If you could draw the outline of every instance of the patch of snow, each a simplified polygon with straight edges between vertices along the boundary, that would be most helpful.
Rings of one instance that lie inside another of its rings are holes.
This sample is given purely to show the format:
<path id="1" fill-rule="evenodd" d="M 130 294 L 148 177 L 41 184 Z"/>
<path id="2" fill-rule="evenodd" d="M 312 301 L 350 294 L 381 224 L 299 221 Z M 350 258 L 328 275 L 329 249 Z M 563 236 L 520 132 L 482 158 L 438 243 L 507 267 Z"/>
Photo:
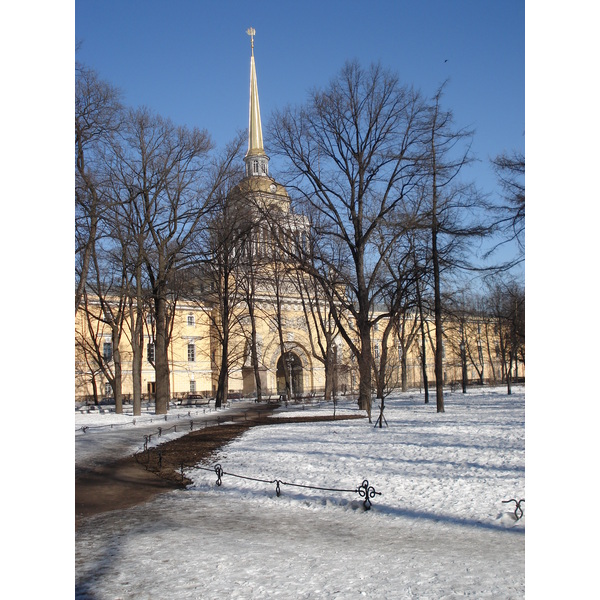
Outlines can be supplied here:
<path id="1" fill-rule="evenodd" d="M 76 532 L 76 598 L 112 599 L 119 598 L 413 598 L 442 600 L 462 596 L 502 599 L 524 598 L 524 547 L 525 517 L 514 520 L 515 504 L 501 501 L 525 498 L 524 425 L 524 388 L 516 388 L 509 397 L 504 388 L 470 390 L 468 394 L 448 393 L 445 413 L 436 414 L 435 403 L 426 406 L 418 393 L 398 394 L 386 400 L 387 427 L 377 428 L 364 419 L 254 427 L 222 449 L 213 463 L 187 469 L 192 483 L 187 489 L 165 493 L 143 506 L 89 518 Z M 332 408 L 291 405 L 279 412 L 289 416 L 332 413 Z M 368 512 L 359 493 L 327 490 L 356 490 L 366 478 L 377 493 Z M 111 435 L 99 430 L 85 436 L 76 433 L 77 462 L 82 438 L 99 445 Z M 215 462 L 223 467 L 222 486 L 216 486 Z M 335 412 L 358 413 L 349 403 Z M 279 498 L 276 493 L 276 480 L 281 482 Z"/>

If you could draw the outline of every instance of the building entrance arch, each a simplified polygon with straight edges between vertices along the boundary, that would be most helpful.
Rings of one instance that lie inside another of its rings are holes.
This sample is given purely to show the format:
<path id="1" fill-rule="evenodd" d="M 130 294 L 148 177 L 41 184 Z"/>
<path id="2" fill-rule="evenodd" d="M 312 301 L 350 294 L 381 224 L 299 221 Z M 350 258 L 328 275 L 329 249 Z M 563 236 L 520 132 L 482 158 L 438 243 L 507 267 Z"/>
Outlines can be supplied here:
<path id="1" fill-rule="evenodd" d="M 303 366 L 301 360 L 295 352 L 287 352 L 280 356 L 277 362 L 276 377 L 278 394 L 282 394 L 286 393 L 284 360 L 288 370 L 291 375 L 291 396 L 295 397 L 304 393 L 304 387 Z"/>

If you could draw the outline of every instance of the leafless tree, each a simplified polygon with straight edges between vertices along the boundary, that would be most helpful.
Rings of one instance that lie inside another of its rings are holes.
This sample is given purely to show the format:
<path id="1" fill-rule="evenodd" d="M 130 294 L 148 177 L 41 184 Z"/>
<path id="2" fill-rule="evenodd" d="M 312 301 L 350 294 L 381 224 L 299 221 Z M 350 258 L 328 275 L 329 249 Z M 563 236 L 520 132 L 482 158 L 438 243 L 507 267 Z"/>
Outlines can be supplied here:
<path id="1" fill-rule="evenodd" d="M 518 256 L 501 267 L 504 271 L 523 261 L 525 244 L 524 238 L 525 226 L 525 157 L 521 151 L 514 151 L 510 154 L 506 152 L 500 154 L 491 161 L 496 173 L 502 191 L 501 200 L 491 207 L 495 219 L 495 223 L 504 239 L 493 247 L 487 254 L 491 255 L 500 246 L 512 241 L 516 241 L 518 249 Z"/>
<path id="2" fill-rule="evenodd" d="M 103 357 L 99 342 L 102 332 L 102 324 L 99 320 L 89 318 L 88 303 L 88 299 L 84 287 L 81 303 L 84 310 L 79 310 L 77 316 L 80 320 L 80 324 L 76 329 L 75 343 L 76 347 L 76 372 L 79 378 L 92 386 L 92 395 L 94 404 L 98 405 L 100 400 L 98 390 L 98 378 L 103 372 Z"/>
<path id="3" fill-rule="evenodd" d="M 107 301 L 99 302 L 95 292 L 93 300 L 89 299 L 86 286 L 83 291 L 83 295 L 79 312 L 83 315 L 84 325 L 77 337 L 77 343 L 89 368 L 89 372 L 95 398 L 97 398 L 97 376 L 101 374 L 111 387 L 119 413 L 122 413 L 121 390 L 121 362 L 118 347 L 118 340 L 115 344 L 115 338 L 119 339 L 121 331 L 113 318 L 115 308 L 111 307 L 111 312 L 105 315 L 103 310 L 107 310 Z M 106 332 L 108 328 L 108 337 Z"/>
<path id="4" fill-rule="evenodd" d="M 511 278 L 506 279 L 496 279 L 487 297 L 489 314 L 493 318 L 495 326 L 495 334 L 498 340 L 498 350 L 502 363 L 503 376 L 506 382 L 508 395 L 512 393 L 512 380 L 518 376 L 518 366 L 519 362 L 525 363 L 525 295 L 523 286 L 517 281 Z"/>
<path id="5" fill-rule="evenodd" d="M 115 412 L 121 415 L 123 411 L 122 386 L 122 372 L 121 341 L 127 316 L 129 278 L 127 268 L 126 257 L 120 250 L 118 245 L 105 249 L 104 256 L 99 256 L 100 249 L 96 243 L 92 248 L 93 278 L 88 278 L 88 288 L 93 294 L 98 304 L 93 312 L 88 311 L 86 298 L 86 312 L 88 319 L 96 319 L 104 324 L 111 334 L 111 345 L 110 360 L 106 356 L 104 370 L 112 389 L 115 402 Z M 114 248 L 118 249 L 116 253 L 110 252 Z M 83 295 L 87 296 L 87 288 Z"/>
<path id="6" fill-rule="evenodd" d="M 230 174 L 230 164 L 237 150 L 229 147 L 221 157 L 211 157 L 212 143 L 206 131 L 175 126 L 171 121 L 142 108 L 128 112 L 120 132 L 120 142 L 114 146 L 111 176 L 120 190 L 120 201 L 130 207 L 130 214 L 136 217 L 135 224 L 142 228 L 131 236 L 132 243 L 143 244 L 139 249 L 145 278 L 148 283 L 155 326 L 156 414 L 166 414 L 170 397 L 168 350 L 178 290 L 177 274 L 189 261 L 189 247 L 200 226 L 214 207 L 219 191 Z"/>
<path id="7" fill-rule="evenodd" d="M 415 236 L 405 234 L 396 244 L 390 255 L 385 258 L 386 269 L 382 273 L 386 280 L 380 286 L 380 313 L 375 322 L 377 328 L 383 324 L 384 329 L 381 339 L 381 346 L 374 359 L 373 364 L 376 386 L 376 395 L 380 400 L 380 413 L 377 421 L 381 427 L 384 419 L 385 397 L 392 391 L 393 374 L 397 369 L 400 358 L 394 350 L 390 356 L 390 348 L 395 348 L 396 344 L 390 344 L 390 340 L 395 340 L 400 329 L 401 320 L 415 306 L 414 297 L 414 290 L 417 279 L 413 264 Z"/>
<path id="8" fill-rule="evenodd" d="M 426 158 L 428 177 L 425 191 L 428 204 L 423 216 L 431 235 L 431 260 L 433 275 L 433 287 L 435 330 L 435 367 L 437 412 L 444 412 L 443 326 L 442 278 L 445 270 L 460 268 L 471 268 L 465 253 L 470 241 L 482 238 L 490 233 L 492 225 L 484 223 L 482 216 L 485 205 L 481 196 L 472 184 L 464 184 L 458 179 L 464 167 L 471 162 L 470 143 L 473 133 L 468 130 L 455 128 L 452 112 L 443 109 L 441 103 L 444 86 L 440 86 L 429 107 L 428 140 L 428 151 Z"/>
<path id="9" fill-rule="evenodd" d="M 264 366 L 261 362 L 263 357 L 259 354 L 258 323 L 261 317 L 257 307 L 257 295 L 260 291 L 261 272 L 264 265 L 264 256 L 258 246 L 253 243 L 245 244 L 246 256 L 239 277 L 239 287 L 248 316 L 249 326 L 247 333 L 247 354 L 244 358 L 249 360 L 253 375 L 257 402 L 261 402 L 263 397 L 263 382 L 261 376 L 261 370 Z M 260 224 L 254 223 L 253 237 L 257 235 L 256 229 L 261 227 Z"/>
<path id="10" fill-rule="evenodd" d="M 396 337 L 398 341 L 398 346 L 400 369 L 400 381 L 401 391 L 406 392 L 408 389 L 408 357 L 410 349 L 418 342 L 418 337 L 420 330 L 420 322 L 418 308 L 415 294 L 415 304 L 412 310 L 402 312 L 399 316 Z M 415 290 L 417 284 L 415 281 Z"/>
<path id="11" fill-rule="evenodd" d="M 246 262 L 248 247 L 251 241 L 252 225 L 248 218 L 248 207 L 224 191 L 219 195 L 215 213 L 197 238 L 203 248 L 198 252 L 205 257 L 199 261 L 199 268 L 189 272 L 198 274 L 195 277 L 200 285 L 193 295 L 200 300 L 199 306 L 204 310 L 210 322 L 213 339 L 211 350 L 214 354 L 214 363 L 218 370 L 215 406 L 219 407 L 226 402 L 228 394 L 228 380 L 232 366 L 243 363 L 243 346 L 235 336 L 243 326 L 240 320 L 245 297 L 242 285 L 243 279 L 242 264 Z"/>
<path id="12" fill-rule="evenodd" d="M 283 254 L 279 251 L 279 247 L 275 246 L 275 251 L 271 258 L 269 269 L 269 281 L 267 285 L 270 287 L 267 305 L 269 309 L 265 315 L 271 322 L 277 333 L 279 344 L 280 359 L 285 381 L 285 394 L 288 401 L 292 401 L 294 392 L 292 383 L 293 369 L 291 350 L 286 343 L 286 332 L 288 328 L 288 321 L 284 313 L 283 306 L 286 296 L 289 296 L 290 288 L 292 284 L 287 261 Z M 282 240 L 278 232 L 272 238 Z"/>
<path id="13" fill-rule="evenodd" d="M 104 206 L 107 202 L 106 193 L 107 181 L 104 166 L 104 155 L 107 145 L 120 126 L 122 110 L 119 91 L 108 83 L 101 80 L 95 71 L 86 67 L 80 63 L 76 63 L 75 98 L 75 205 L 76 273 L 75 313 L 80 306 L 88 276 L 93 250 L 99 235 L 100 220 Z"/>
<path id="14" fill-rule="evenodd" d="M 336 301 L 331 305 L 342 307 L 355 321 L 359 336 L 358 345 L 341 318 L 335 319 L 340 333 L 357 358 L 360 376 L 359 405 L 371 415 L 372 360 L 371 338 L 373 306 L 377 297 L 383 261 L 404 231 L 387 225 L 401 220 L 411 193 L 421 178 L 425 106 L 419 94 L 400 84 L 397 77 L 376 65 L 364 70 L 356 63 L 348 63 L 325 90 L 312 92 L 304 107 L 287 109 L 275 115 L 272 131 L 277 153 L 285 157 L 291 166 L 287 186 L 296 189 L 311 213 L 313 233 L 320 238 L 334 238 L 343 246 L 347 263 L 335 281 L 345 280 L 343 289 L 330 289 Z M 338 265 L 326 255 L 323 244 L 319 259 L 333 271 Z"/>
<path id="15" fill-rule="evenodd" d="M 317 267 L 313 264 L 312 269 L 300 270 L 295 271 L 295 285 L 302 304 L 312 355 L 324 368 L 325 374 L 324 401 L 335 401 L 336 387 L 336 370 L 339 366 L 339 356 L 335 343 L 335 339 L 338 332 L 330 307 L 330 298 L 327 294 L 327 289 L 323 289 L 322 284 L 323 278 L 314 276 Z"/>

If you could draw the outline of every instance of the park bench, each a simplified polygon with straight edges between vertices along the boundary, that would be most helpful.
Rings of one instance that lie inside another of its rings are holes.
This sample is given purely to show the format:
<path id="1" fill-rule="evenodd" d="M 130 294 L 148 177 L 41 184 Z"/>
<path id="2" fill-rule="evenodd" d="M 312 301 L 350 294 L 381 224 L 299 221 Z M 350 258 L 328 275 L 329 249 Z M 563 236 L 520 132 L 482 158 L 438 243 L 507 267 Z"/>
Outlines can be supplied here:
<path id="1" fill-rule="evenodd" d="M 185 398 L 180 401 L 180 406 L 195 406 L 208 405 L 210 402 L 210 398 L 205 398 L 200 394 L 190 394 Z"/>

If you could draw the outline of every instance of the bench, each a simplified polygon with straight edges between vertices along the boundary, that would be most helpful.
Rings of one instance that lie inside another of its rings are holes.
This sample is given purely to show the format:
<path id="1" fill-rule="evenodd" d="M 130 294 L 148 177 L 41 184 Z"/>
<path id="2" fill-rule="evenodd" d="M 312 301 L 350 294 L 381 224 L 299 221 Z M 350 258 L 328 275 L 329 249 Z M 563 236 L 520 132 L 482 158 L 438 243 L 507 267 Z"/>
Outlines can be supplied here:
<path id="1" fill-rule="evenodd" d="M 180 402 L 180 406 L 193 406 L 208 405 L 210 402 L 210 398 L 205 398 L 200 395 L 190 395 L 186 398 L 182 398 Z"/>

